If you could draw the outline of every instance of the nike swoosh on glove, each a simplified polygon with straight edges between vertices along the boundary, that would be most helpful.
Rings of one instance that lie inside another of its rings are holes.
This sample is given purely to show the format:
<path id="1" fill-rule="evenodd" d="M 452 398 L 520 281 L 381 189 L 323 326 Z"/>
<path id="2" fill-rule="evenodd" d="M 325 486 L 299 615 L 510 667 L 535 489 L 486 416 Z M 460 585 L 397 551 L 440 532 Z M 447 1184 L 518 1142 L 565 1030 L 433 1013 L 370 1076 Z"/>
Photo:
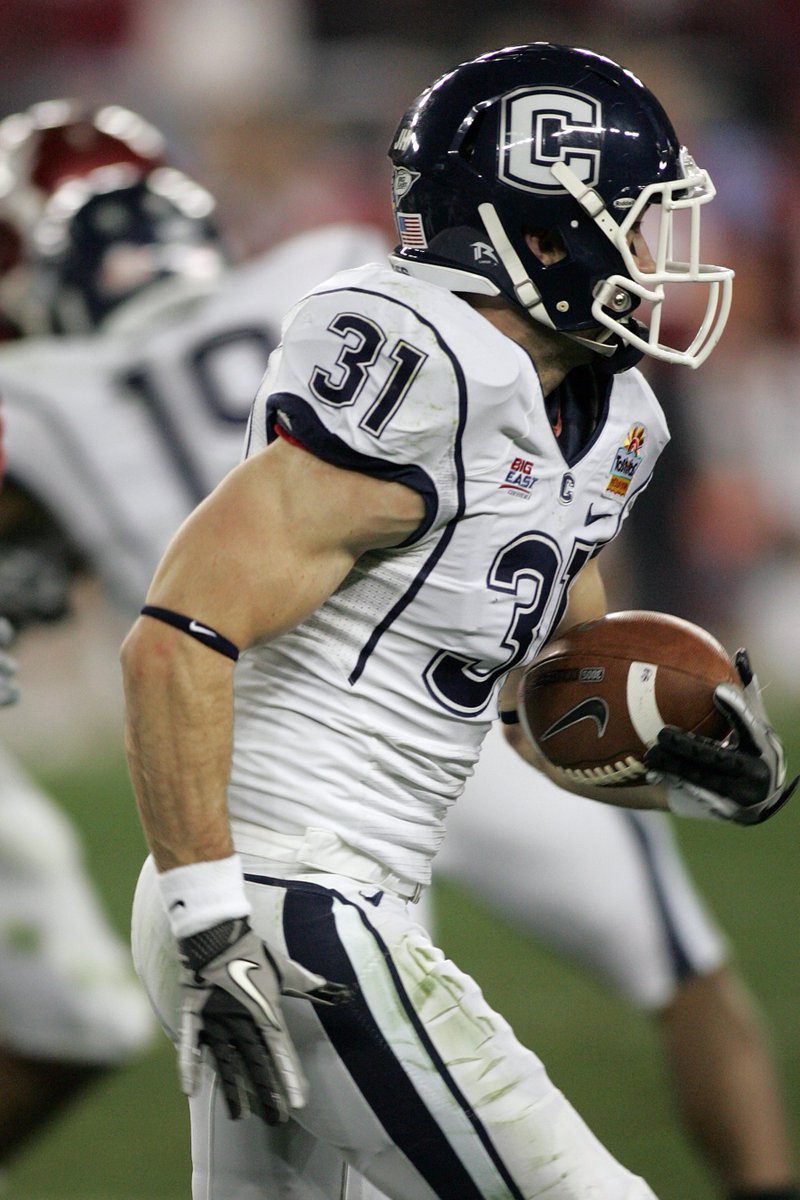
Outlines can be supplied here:
<path id="1" fill-rule="evenodd" d="M 180 940 L 182 1005 L 179 1047 L 179 1065 L 183 1091 L 191 1097 L 197 1089 L 203 1045 L 208 1047 L 221 1082 L 229 1115 L 235 1119 L 251 1111 L 270 1125 L 287 1119 L 291 1109 L 304 1106 L 309 1088 L 285 1025 L 280 1002 L 281 995 L 306 999 L 315 1004 L 332 1005 L 347 999 L 351 993 L 346 986 L 330 982 L 279 952 L 270 951 L 243 918 L 223 922 L 210 929 Z"/>
<path id="2" fill-rule="evenodd" d="M 714 691 L 714 704 L 730 724 L 733 734 L 722 742 L 667 726 L 658 734 L 658 742 L 645 753 L 644 761 L 652 774 L 647 774 L 650 783 L 662 779 L 668 787 L 667 798 L 670 811 L 682 816 L 714 817 L 743 825 L 759 824 L 771 817 L 788 801 L 800 780 L 800 775 L 785 786 L 786 765 L 782 743 L 768 719 L 746 649 L 736 652 L 735 664 L 743 685 L 721 684 Z"/>

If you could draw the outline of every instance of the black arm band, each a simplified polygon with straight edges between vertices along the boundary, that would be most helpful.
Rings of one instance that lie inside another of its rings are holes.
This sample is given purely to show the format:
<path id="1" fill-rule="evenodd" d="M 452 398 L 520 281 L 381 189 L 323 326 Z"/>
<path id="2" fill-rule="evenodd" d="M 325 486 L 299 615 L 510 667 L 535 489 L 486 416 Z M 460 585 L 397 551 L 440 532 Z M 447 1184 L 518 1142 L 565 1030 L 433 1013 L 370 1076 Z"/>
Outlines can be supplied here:
<path id="1" fill-rule="evenodd" d="M 235 644 L 208 626 L 184 615 L 168 609 L 150 605 L 146 605 L 140 610 L 141 614 L 152 617 L 176 628 L 192 636 L 203 644 L 234 661 L 238 661 L 239 651 Z"/>
<path id="2" fill-rule="evenodd" d="M 505 725 L 515 725 L 520 723 L 520 719 L 516 709 L 511 709 L 509 710 L 501 710 L 499 714 L 501 723 Z"/>

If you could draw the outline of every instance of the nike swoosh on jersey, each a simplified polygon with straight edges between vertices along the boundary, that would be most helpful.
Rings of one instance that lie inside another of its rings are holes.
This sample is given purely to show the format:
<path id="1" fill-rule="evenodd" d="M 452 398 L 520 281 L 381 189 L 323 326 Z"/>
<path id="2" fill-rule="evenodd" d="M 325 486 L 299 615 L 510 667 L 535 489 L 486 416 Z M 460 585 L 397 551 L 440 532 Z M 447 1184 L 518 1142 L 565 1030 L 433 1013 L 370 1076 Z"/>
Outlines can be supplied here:
<path id="1" fill-rule="evenodd" d="M 232 980 L 256 1005 L 262 1012 L 267 1020 L 276 1028 L 281 1028 L 276 1011 L 263 994 L 255 986 L 250 978 L 250 972 L 259 968 L 258 964 L 248 960 L 234 960 L 227 964 L 227 971 Z"/>
<path id="2" fill-rule="evenodd" d="M 203 626 L 194 620 L 190 620 L 189 625 L 189 631 L 193 633 L 197 633 L 211 637 L 216 637 L 217 635 L 213 629 Z"/>
<path id="3" fill-rule="evenodd" d="M 593 512 L 591 507 L 594 507 L 590 504 L 585 520 L 585 525 L 589 525 L 605 518 L 612 517 L 616 517 L 617 513 L 613 510 L 606 510 L 598 512 Z"/>
<path id="4" fill-rule="evenodd" d="M 601 697 L 592 697 L 581 701 L 556 721 L 538 737 L 538 741 L 542 742 L 576 724 L 585 719 L 590 719 L 596 722 L 598 739 L 602 737 L 607 725 L 609 713 L 607 703 Z"/>

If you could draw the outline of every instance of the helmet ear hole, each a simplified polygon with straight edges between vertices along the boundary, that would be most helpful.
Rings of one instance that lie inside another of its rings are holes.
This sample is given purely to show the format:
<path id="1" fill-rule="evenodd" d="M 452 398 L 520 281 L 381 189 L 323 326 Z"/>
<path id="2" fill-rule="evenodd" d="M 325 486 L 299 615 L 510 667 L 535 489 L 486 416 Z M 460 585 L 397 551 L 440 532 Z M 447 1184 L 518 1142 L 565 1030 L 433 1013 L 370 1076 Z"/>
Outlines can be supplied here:
<path id="1" fill-rule="evenodd" d="M 526 244 L 530 250 L 543 266 L 552 265 L 567 257 L 567 250 L 560 233 L 556 230 L 526 229 L 524 233 Z"/>

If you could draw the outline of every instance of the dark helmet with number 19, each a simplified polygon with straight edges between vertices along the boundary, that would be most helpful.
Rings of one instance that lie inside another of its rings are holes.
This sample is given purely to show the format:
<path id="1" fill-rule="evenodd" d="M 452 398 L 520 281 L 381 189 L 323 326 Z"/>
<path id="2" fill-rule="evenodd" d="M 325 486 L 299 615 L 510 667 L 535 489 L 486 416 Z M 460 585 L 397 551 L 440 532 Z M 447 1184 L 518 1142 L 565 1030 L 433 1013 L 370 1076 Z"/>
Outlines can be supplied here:
<path id="1" fill-rule="evenodd" d="M 602 356 L 621 358 L 624 366 L 644 354 L 697 367 L 714 348 L 728 317 L 733 271 L 700 262 L 700 209 L 716 195 L 709 177 L 680 145 L 666 113 L 651 92 L 630 72 L 594 52 L 541 42 L 497 51 L 460 65 L 430 86 L 407 111 L 392 140 L 393 200 L 400 242 L 391 261 L 395 268 L 457 292 L 502 295 L 544 326 L 580 339 Z M 705 308 L 698 329 L 683 350 L 661 342 L 662 310 L 668 285 L 690 283 L 705 287 Z M 653 270 L 641 269 L 630 245 L 648 208 L 659 217 L 653 240 Z M 675 259 L 678 217 L 687 219 L 685 261 Z M 546 262 L 530 248 L 533 236 L 558 249 Z M 643 301 L 650 306 L 649 325 L 642 325 L 631 316 Z"/>

